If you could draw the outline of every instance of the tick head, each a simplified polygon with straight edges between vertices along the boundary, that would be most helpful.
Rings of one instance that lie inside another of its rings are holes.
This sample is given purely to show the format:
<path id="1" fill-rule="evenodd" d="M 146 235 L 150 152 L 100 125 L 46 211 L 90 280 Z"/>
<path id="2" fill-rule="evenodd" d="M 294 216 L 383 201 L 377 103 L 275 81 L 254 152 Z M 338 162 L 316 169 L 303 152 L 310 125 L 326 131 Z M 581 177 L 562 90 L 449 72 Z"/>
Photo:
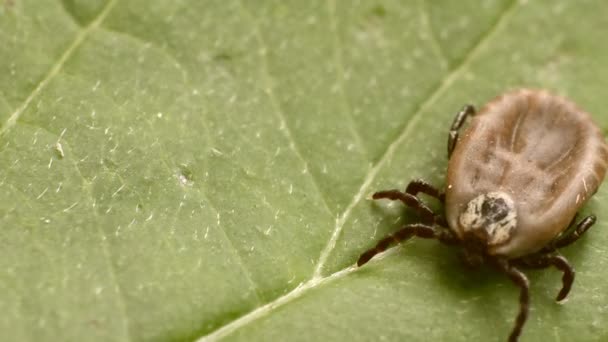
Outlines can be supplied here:
<path id="1" fill-rule="evenodd" d="M 510 196 L 503 192 L 490 192 L 478 196 L 471 200 L 459 217 L 459 223 L 464 233 L 462 237 L 465 250 L 465 257 L 470 264 L 475 265 L 481 262 L 483 255 L 486 255 L 489 248 L 505 243 L 509 240 L 517 224 L 517 215 L 514 203 Z"/>

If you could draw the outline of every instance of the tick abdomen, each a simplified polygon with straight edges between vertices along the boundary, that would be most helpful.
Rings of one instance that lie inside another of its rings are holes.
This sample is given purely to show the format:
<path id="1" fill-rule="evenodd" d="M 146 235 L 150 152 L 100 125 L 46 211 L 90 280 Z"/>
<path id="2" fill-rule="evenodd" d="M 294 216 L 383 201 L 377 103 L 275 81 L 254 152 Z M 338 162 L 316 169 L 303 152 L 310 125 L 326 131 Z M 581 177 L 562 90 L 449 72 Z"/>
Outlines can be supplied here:
<path id="1" fill-rule="evenodd" d="M 544 91 L 519 90 L 501 96 L 490 102 L 476 115 L 460 138 L 449 162 L 447 179 L 446 212 L 449 225 L 458 235 L 464 232 L 458 224 L 458 217 L 472 199 L 482 194 L 499 191 L 509 194 L 513 200 L 518 214 L 517 226 L 509 241 L 496 246 L 489 253 L 514 258 L 537 251 L 565 229 L 581 206 L 596 191 L 606 172 L 608 157 L 608 148 L 601 133 L 593 123 L 589 115 L 567 100 Z"/>

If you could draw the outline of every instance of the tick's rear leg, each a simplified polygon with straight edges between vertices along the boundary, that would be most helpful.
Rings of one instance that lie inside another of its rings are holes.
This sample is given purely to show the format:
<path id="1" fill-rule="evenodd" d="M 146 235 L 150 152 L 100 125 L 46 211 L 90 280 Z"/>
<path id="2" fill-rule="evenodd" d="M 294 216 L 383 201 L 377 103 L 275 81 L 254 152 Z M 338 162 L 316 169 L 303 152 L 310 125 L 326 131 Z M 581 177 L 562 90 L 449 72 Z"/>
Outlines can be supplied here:
<path id="1" fill-rule="evenodd" d="M 596 220 L 596 215 L 589 215 L 579 222 L 576 228 L 569 233 L 565 236 L 559 239 L 554 243 L 554 247 L 559 248 L 565 247 L 573 243 L 579 239 L 585 232 L 595 224 Z"/>
<path id="2" fill-rule="evenodd" d="M 392 234 L 387 236 L 378 242 L 375 247 L 372 248 L 363 253 L 359 258 L 357 262 L 357 266 L 361 266 L 368 262 L 371 258 L 387 249 L 393 244 L 399 243 L 407 240 L 415 236 L 430 239 L 436 239 L 447 244 L 454 244 L 459 243 L 457 239 L 450 231 L 446 230 L 435 231 L 432 227 L 427 225 L 417 223 L 419 224 L 408 224 L 398 231 Z"/>
<path id="3" fill-rule="evenodd" d="M 515 323 L 508 340 L 510 342 L 517 342 L 527 318 L 529 309 L 529 282 L 525 274 L 505 260 L 498 260 L 497 264 L 500 270 L 508 276 L 520 289 L 520 298 L 519 296 L 520 309 L 516 319 Z"/>
<path id="4" fill-rule="evenodd" d="M 470 115 L 475 115 L 476 111 L 475 107 L 467 103 L 457 114 L 453 122 L 449 132 L 448 143 L 448 159 L 449 159 L 455 147 L 458 140 L 459 132 L 460 129 L 463 125 L 466 120 Z"/>
<path id="5" fill-rule="evenodd" d="M 563 272 L 562 281 L 562 287 L 556 298 L 556 301 L 560 301 L 566 298 L 572 286 L 575 276 L 575 272 L 573 268 L 569 263 L 566 258 L 560 255 L 541 254 L 513 261 L 515 263 L 524 267 L 539 269 L 546 268 L 552 266 Z"/>

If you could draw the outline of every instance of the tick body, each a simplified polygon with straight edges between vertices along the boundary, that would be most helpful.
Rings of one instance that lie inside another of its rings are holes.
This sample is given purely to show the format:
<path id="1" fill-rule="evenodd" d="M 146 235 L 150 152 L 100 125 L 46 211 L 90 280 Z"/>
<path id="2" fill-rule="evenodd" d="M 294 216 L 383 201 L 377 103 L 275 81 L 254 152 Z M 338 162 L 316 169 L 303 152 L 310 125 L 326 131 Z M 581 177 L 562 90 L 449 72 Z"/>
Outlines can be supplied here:
<path id="1" fill-rule="evenodd" d="M 589 115 L 568 100 L 545 91 L 522 89 L 504 94 L 489 102 L 477 114 L 473 106 L 467 105 L 457 115 L 451 127 L 448 139 L 448 156 L 447 187 L 444 192 L 422 181 L 412 181 L 405 191 L 395 190 L 381 191 L 374 194 L 372 198 L 398 200 L 420 213 L 422 222 L 405 226 L 395 233 L 383 239 L 373 248 L 362 254 L 357 263 L 361 266 L 394 243 L 406 240 L 414 236 L 437 239 L 443 243 L 462 246 L 466 263 L 474 266 L 486 262 L 491 264 L 504 273 L 520 288 L 520 310 L 508 341 L 517 341 L 527 317 L 529 303 L 528 280 L 521 268 L 543 268 L 553 266 L 563 272 L 562 288 L 556 299 L 561 300 L 567 296 L 574 279 L 574 271 L 565 258 L 556 251 L 574 242 L 595 223 L 595 216 L 591 215 L 576 223 L 576 213 L 597 190 L 604 177 L 608 164 L 608 147 L 602 134 Z M 417 197 L 418 193 L 424 193 L 442 202 L 445 207 L 445 215 L 436 215 Z M 468 117 L 472 117 L 468 126 L 460 132 Z"/>

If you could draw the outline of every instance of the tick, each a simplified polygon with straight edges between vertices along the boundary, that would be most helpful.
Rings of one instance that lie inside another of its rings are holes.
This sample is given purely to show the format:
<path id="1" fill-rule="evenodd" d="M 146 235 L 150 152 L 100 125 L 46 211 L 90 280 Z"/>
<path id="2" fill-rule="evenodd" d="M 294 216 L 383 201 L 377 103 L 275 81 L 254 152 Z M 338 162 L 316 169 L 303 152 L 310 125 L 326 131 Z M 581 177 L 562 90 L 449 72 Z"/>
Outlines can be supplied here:
<path id="1" fill-rule="evenodd" d="M 519 89 L 502 95 L 487 103 L 478 113 L 472 105 L 466 105 L 455 117 L 448 135 L 448 165 L 445 192 L 421 180 L 411 181 L 404 192 L 397 190 L 380 191 L 373 194 L 373 199 L 399 200 L 419 214 L 421 222 L 406 225 L 393 234 L 384 238 L 360 256 L 356 265 L 361 266 L 394 243 L 398 243 L 414 237 L 436 239 L 445 244 L 462 246 L 464 261 L 473 267 L 487 262 L 506 275 L 520 288 L 519 311 L 508 341 L 517 341 L 528 316 L 530 296 L 528 279 L 521 269 L 554 267 L 562 272 L 562 287 L 555 300 L 560 301 L 566 298 L 574 281 L 575 271 L 567 260 L 557 250 L 573 243 L 596 222 L 594 214 L 576 222 L 576 213 L 597 190 L 605 175 L 608 164 L 608 146 L 599 129 L 588 114 L 570 101 L 542 90 Z M 420 192 L 435 198 L 445 206 L 444 215 L 436 215 L 417 196 Z M 463 129 L 465 123 L 470 116 L 470 123 Z"/>

